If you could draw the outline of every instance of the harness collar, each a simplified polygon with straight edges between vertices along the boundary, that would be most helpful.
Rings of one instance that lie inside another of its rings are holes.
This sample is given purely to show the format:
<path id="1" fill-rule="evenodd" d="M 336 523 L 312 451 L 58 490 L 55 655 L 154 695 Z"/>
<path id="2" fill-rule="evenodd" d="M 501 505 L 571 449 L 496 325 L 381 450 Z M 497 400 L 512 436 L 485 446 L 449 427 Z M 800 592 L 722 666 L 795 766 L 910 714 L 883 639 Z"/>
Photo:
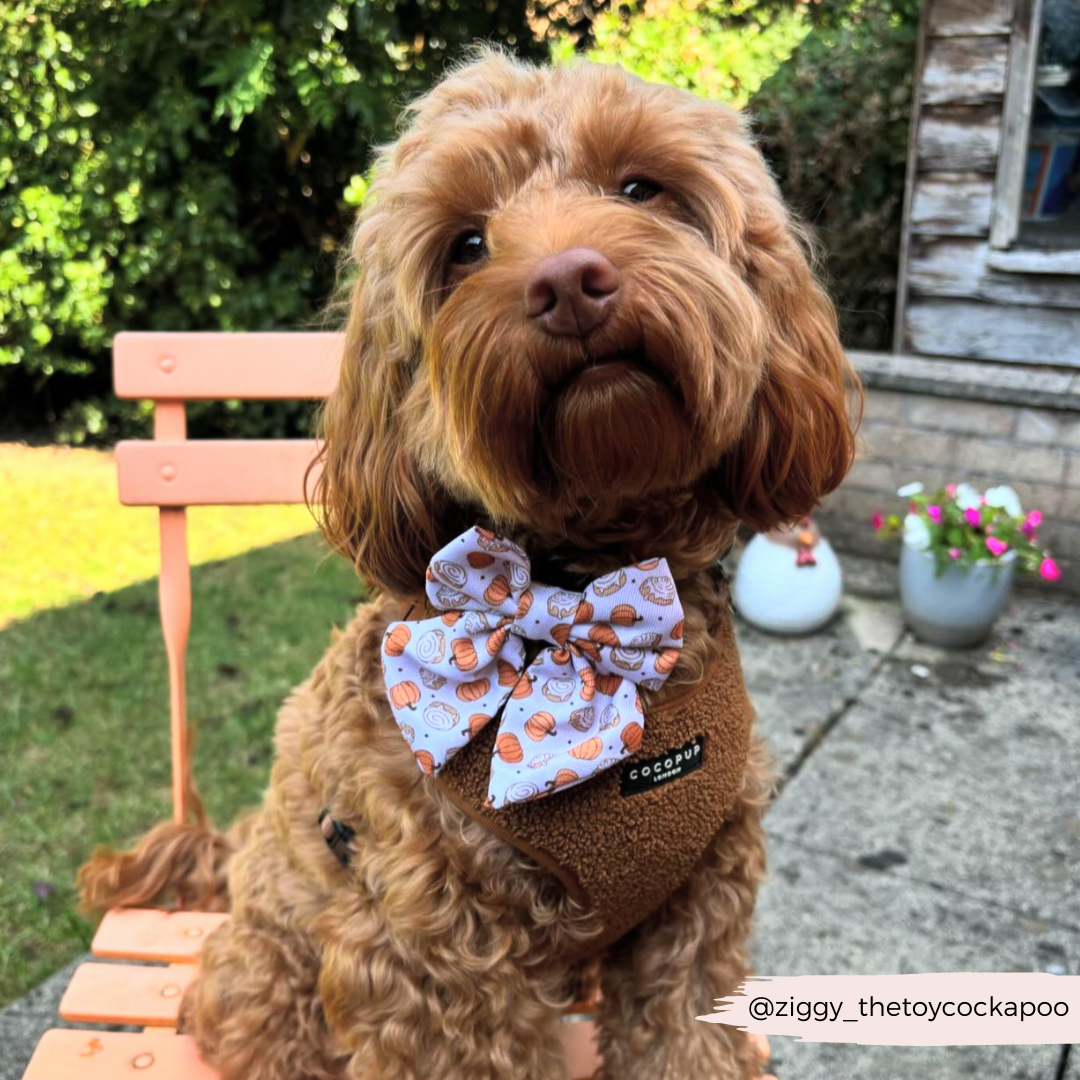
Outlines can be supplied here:
<path id="1" fill-rule="evenodd" d="M 318 817 L 318 825 L 322 835 L 329 849 L 339 861 L 344 868 L 350 864 L 352 852 L 350 845 L 355 836 L 355 830 L 345 823 L 331 816 L 329 808 L 323 808 Z"/>

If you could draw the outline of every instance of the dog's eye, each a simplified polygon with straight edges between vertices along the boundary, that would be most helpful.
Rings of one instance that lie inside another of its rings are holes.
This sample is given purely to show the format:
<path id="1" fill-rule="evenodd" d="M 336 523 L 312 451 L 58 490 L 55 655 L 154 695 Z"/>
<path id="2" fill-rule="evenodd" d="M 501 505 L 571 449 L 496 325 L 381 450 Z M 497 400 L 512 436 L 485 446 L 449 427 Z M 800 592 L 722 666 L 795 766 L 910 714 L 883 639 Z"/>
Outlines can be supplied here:
<path id="1" fill-rule="evenodd" d="M 451 254 L 451 260 L 454 264 L 463 265 L 473 264 L 484 258 L 487 253 L 485 238 L 481 232 L 473 230 L 462 234 L 455 242 Z"/>
<path id="2" fill-rule="evenodd" d="M 663 191 L 661 186 L 647 179 L 632 179 L 625 182 L 620 189 L 620 196 L 635 202 L 649 202 Z"/>

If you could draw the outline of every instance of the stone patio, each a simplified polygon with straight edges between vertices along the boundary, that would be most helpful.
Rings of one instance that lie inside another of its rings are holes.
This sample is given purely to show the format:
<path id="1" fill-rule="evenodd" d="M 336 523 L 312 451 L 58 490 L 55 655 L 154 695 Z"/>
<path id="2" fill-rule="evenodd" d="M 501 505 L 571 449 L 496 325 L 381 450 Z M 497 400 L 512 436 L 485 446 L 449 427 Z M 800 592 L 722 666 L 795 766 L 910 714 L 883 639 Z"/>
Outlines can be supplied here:
<path id="1" fill-rule="evenodd" d="M 1080 605 L 1019 592 L 990 643 L 970 651 L 947 651 L 920 645 L 901 629 L 890 564 L 846 559 L 847 589 L 843 616 L 826 634 L 787 644 L 745 628 L 740 637 L 744 664 L 759 710 L 761 728 L 773 743 L 784 780 L 766 821 L 770 842 L 770 876 L 760 900 L 753 958 L 759 972 L 784 975 L 956 971 L 1080 971 Z M 805 1043 L 776 1037 L 773 1064 L 782 1080 L 836 1080 L 847 1077 L 1024 1080 L 1060 1080 L 1065 1066 L 1080 1080 L 1079 1066 L 1058 1046 L 918 1048 Z"/>
<path id="2" fill-rule="evenodd" d="M 778 797 L 767 818 L 772 868 L 760 901 L 753 955 L 759 972 L 780 975 L 954 971 L 1080 971 L 1080 603 L 1019 592 L 990 644 L 970 651 L 949 652 L 920 645 L 902 631 L 891 564 L 852 558 L 844 560 L 847 593 L 842 613 L 826 631 L 808 638 L 779 639 L 739 626 L 744 669 L 781 777 Z M 781 1080 L 969 1080 L 1080 1080 L 1080 1060 L 1060 1046 L 913 1048 L 804 1043 L 776 1037 L 773 1064 Z M 55 1024 L 56 1005 L 71 973 L 67 968 L 0 1014 L 0 1080 L 17 1080 L 41 1031 Z"/>

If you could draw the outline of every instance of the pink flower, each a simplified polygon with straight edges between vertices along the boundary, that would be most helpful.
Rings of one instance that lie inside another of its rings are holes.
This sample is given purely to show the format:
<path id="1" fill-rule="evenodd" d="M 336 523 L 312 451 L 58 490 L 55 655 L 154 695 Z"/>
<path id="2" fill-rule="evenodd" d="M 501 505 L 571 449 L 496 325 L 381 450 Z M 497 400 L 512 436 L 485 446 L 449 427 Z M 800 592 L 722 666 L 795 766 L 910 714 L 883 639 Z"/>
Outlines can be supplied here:
<path id="1" fill-rule="evenodd" d="M 986 537 L 986 546 L 994 556 L 1000 556 L 1007 550 L 1008 544 L 992 536 Z"/>
<path id="2" fill-rule="evenodd" d="M 962 554 L 961 549 L 953 547 L 954 548 L 950 548 L 948 553 L 950 557 L 954 560 L 958 560 Z"/>
<path id="3" fill-rule="evenodd" d="M 936 524 L 940 524 L 942 519 L 942 512 L 940 507 L 936 505 L 929 505 L 927 508 L 927 516 Z"/>
<path id="4" fill-rule="evenodd" d="M 876 531 L 880 531 L 884 525 L 884 515 L 880 510 L 874 512 L 871 519 L 872 528 Z"/>
<path id="5" fill-rule="evenodd" d="M 965 511 L 965 517 L 968 523 L 973 527 L 978 528 L 981 523 L 981 516 L 979 508 L 970 508 Z"/>
<path id="6" fill-rule="evenodd" d="M 957 485 L 954 483 L 948 483 L 945 488 L 946 494 L 951 498 L 955 497 L 957 488 Z"/>
<path id="7" fill-rule="evenodd" d="M 1059 568 L 1052 558 L 1046 557 L 1042 562 L 1039 569 L 1040 575 L 1046 580 L 1052 582 L 1059 580 L 1061 576 L 1061 572 Z"/>
<path id="8" fill-rule="evenodd" d="M 1032 510 L 1027 516 L 1024 526 L 1028 526 L 1033 530 L 1040 526 L 1043 520 L 1043 516 L 1039 510 Z"/>

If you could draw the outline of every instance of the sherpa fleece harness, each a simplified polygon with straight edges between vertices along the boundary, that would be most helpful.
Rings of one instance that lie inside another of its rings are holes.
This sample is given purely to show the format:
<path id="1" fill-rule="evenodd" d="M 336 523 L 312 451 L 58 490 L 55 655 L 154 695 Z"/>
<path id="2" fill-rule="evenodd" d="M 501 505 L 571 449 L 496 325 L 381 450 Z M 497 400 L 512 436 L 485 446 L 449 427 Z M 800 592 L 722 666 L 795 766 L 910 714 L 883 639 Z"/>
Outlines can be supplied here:
<path id="1" fill-rule="evenodd" d="M 745 688 L 729 614 L 716 631 L 720 657 L 698 684 L 662 691 L 663 680 L 675 665 L 682 636 L 682 611 L 664 560 L 652 560 L 609 574 L 576 595 L 532 582 L 526 553 L 505 539 L 476 528 L 437 554 L 428 573 L 428 598 L 434 618 L 390 624 L 384 642 L 384 672 L 392 711 L 420 766 L 467 816 L 526 854 L 558 878 L 572 896 L 597 916 L 603 930 L 587 947 L 597 953 L 639 924 L 679 887 L 703 855 L 737 801 L 748 754 L 753 713 Z M 492 661 L 531 606 L 552 601 L 541 639 L 556 646 L 545 667 L 543 652 L 529 664 Z M 425 725 L 439 736 L 430 751 L 418 745 Z M 560 682 L 577 676 L 573 701 Z M 644 710 L 635 683 L 652 692 Z M 515 722 L 507 724 L 506 711 L 517 705 Z M 542 787 L 530 777 L 552 774 Z M 441 628 L 442 640 L 422 637 Z M 546 671 L 552 665 L 568 665 L 566 671 Z M 479 673 L 488 663 L 495 678 Z M 501 618 L 489 609 L 507 606 Z M 578 700 L 585 683 L 587 702 Z"/>

